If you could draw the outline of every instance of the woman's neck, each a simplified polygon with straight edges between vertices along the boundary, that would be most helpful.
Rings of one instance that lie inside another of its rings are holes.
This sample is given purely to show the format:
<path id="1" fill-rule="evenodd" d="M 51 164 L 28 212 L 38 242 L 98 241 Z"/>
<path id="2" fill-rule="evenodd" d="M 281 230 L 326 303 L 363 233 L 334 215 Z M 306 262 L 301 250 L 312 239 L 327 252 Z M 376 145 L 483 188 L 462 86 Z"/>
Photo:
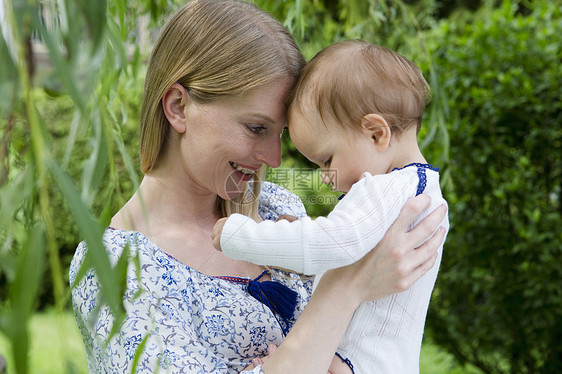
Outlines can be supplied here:
<path id="1" fill-rule="evenodd" d="M 205 190 L 194 188 L 178 181 L 174 177 L 168 178 L 156 172 L 145 175 L 138 189 L 132 197 L 113 218 L 111 223 L 113 227 L 139 231 L 149 235 L 153 232 L 170 229 L 176 227 L 186 227 L 194 223 L 203 229 L 211 229 L 219 216 L 216 209 L 217 195 Z"/>

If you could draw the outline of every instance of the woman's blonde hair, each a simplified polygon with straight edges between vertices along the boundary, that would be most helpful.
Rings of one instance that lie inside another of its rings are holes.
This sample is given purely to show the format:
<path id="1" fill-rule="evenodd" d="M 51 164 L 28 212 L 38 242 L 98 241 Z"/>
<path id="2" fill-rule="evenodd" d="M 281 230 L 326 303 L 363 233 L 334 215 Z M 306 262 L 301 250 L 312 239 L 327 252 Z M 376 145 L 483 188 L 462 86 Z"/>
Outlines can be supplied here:
<path id="1" fill-rule="evenodd" d="M 159 157 L 166 145 L 170 126 L 163 111 L 162 96 L 176 81 L 185 87 L 190 100 L 200 103 L 210 102 L 220 96 L 241 94 L 245 91 L 284 77 L 289 77 L 295 80 L 305 63 L 304 58 L 289 32 L 274 18 L 253 4 L 234 0 L 193 0 L 182 7 L 171 17 L 163 28 L 151 54 L 147 70 L 141 114 L 140 133 L 140 157 L 142 173 L 148 173 L 157 165 Z M 219 208 L 223 215 L 237 212 L 256 217 L 259 192 L 261 188 L 259 176 L 264 174 L 262 169 L 253 184 L 253 195 L 248 198 L 247 191 L 237 198 L 229 201 L 218 198 Z"/>
<path id="2" fill-rule="evenodd" d="M 390 49 L 359 40 L 347 40 L 329 46 L 318 53 L 303 69 L 291 95 L 292 96 L 289 112 L 289 122 L 294 113 L 313 110 L 318 110 L 321 119 L 325 124 L 332 121 L 340 127 L 360 130 L 361 118 L 370 113 L 380 114 L 388 123 L 394 134 L 398 135 L 414 125 L 419 132 L 424 109 L 431 98 L 431 91 L 419 67 L 414 63 Z"/>

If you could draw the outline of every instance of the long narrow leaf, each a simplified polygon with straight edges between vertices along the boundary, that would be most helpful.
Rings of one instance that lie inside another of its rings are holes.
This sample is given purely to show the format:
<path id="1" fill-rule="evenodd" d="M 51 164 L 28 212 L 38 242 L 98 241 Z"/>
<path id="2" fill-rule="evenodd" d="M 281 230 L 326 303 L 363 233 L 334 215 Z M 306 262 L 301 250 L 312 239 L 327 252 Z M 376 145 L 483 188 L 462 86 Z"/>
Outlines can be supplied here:
<path id="1" fill-rule="evenodd" d="M 10 297 L 12 303 L 8 318 L 4 322 L 3 329 L 9 337 L 12 343 L 13 356 L 16 372 L 26 374 L 28 369 L 29 332 L 27 326 L 32 313 L 44 267 L 45 245 L 45 235 L 41 227 L 35 226 L 30 232 L 20 256 L 16 278 L 10 286 Z"/>
<path id="2" fill-rule="evenodd" d="M 63 56 L 61 51 L 61 47 L 54 38 L 54 34 L 48 31 L 38 17 L 39 16 L 35 16 L 35 24 L 39 31 L 41 36 L 49 50 L 49 56 L 52 64 L 56 71 L 58 76 L 69 95 L 83 113 L 86 111 L 86 96 L 81 93 L 78 87 L 77 82 L 74 78 L 72 65 L 69 64 Z"/>
<path id="3" fill-rule="evenodd" d="M 127 55 L 124 43 L 122 39 L 120 34 L 118 25 L 111 19 L 107 19 L 107 27 L 108 35 L 111 45 L 115 52 L 120 63 L 120 67 L 123 68 L 128 65 Z"/>
<path id="4" fill-rule="evenodd" d="M 106 140 L 104 136 L 103 126 L 99 117 L 99 113 L 95 112 L 94 111 L 92 121 L 92 130 L 93 128 L 95 138 L 92 139 L 91 143 L 92 149 L 90 158 L 83 164 L 82 185 L 82 200 L 87 202 L 89 207 L 95 195 L 93 191 L 97 191 L 97 189 L 100 184 L 107 169 L 108 157 L 108 152 Z"/>
<path id="5" fill-rule="evenodd" d="M 66 174 L 54 160 L 48 160 L 49 168 L 57 185 L 60 189 L 74 218 L 82 236 L 86 242 L 88 247 L 88 256 L 93 267 L 98 277 L 105 300 L 115 315 L 119 314 L 122 308 L 121 300 L 122 296 L 115 285 L 120 284 L 117 275 L 112 268 L 104 246 L 101 239 L 103 234 L 103 231 L 98 223 L 91 214 L 88 208 L 82 201 L 78 192 L 70 179 Z"/>
<path id="6" fill-rule="evenodd" d="M 77 0 L 76 2 L 86 20 L 93 42 L 93 50 L 95 51 L 100 45 L 105 30 L 106 16 L 106 0 Z"/>

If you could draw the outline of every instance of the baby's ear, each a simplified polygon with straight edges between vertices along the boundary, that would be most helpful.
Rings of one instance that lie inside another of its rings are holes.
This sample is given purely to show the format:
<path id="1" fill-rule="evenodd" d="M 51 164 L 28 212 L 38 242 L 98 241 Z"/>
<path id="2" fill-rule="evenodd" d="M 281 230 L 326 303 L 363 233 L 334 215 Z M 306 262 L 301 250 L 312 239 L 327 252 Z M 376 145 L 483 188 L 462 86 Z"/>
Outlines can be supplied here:
<path id="1" fill-rule="evenodd" d="M 364 116 L 361 120 L 361 127 L 364 134 L 369 137 L 373 140 L 374 144 L 380 151 L 384 151 L 389 146 L 391 138 L 392 133 L 389 125 L 385 119 L 380 114 L 371 113 Z"/>
<path id="2" fill-rule="evenodd" d="M 165 115 L 172 127 L 179 133 L 184 133 L 186 130 L 186 117 L 185 113 L 186 105 L 189 99 L 185 88 L 178 83 L 174 83 L 171 87 L 167 89 L 162 98 L 162 104 Z"/>

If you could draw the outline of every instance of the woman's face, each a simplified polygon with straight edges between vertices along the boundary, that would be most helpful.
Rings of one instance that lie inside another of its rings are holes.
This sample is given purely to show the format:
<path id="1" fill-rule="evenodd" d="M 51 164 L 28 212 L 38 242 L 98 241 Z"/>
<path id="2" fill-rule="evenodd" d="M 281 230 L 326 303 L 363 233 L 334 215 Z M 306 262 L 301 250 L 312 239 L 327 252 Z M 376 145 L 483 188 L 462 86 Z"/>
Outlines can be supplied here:
<path id="1" fill-rule="evenodd" d="M 254 173 L 265 164 L 276 169 L 280 164 L 280 136 L 286 125 L 286 109 L 285 100 L 292 83 L 292 79 L 286 78 L 247 91 L 241 95 L 221 97 L 211 103 L 199 104 L 189 101 L 185 108 L 186 131 L 181 135 L 180 146 L 181 158 L 179 159 L 186 177 L 195 183 L 196 188 L 217 194 L 224 199 L 231 199 L 239 195 L 248 181 L 252 179 Z"/>

